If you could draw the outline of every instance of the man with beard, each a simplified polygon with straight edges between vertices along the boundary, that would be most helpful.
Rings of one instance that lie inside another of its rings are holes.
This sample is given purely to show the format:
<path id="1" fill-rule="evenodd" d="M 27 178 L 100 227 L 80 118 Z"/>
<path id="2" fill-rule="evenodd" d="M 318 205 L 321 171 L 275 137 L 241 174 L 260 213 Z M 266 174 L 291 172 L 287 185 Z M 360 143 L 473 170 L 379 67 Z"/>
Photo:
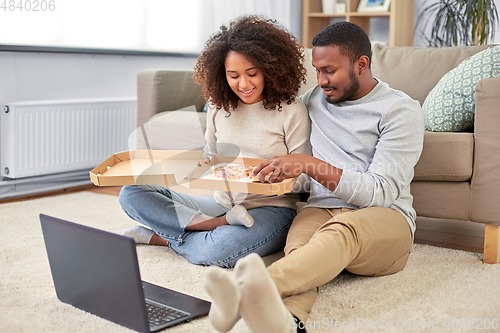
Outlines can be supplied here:
<path id="1" fill-rule="evenodd" d="M 236 262 L 234 279 L 224 270 L 212 267 L 207 270 L 205 281 L 206 290 L 213 300 L 210 316 L 211 324 L 220 331 L 228 331 L 239 318 L 243 318 L 253 332 L 291 332 L 300 331 L 307 327 L 307 319 L 319 288 L 334 278 L 345 269 L 355 274 L 370 276 L 378 276 L 396 273 L 405 267 L 412 246 L 416 214 L 413 208 L 410 187 L 414 168 L 422 151 L 424 128 L 423 112 L 418 102 L 373 77 L 371 73 L 371 44 L 367 35 L 358 25 L 340 21 L 325 28 L 313 39 L 312 62 L 317 72 L 318 85 L 302 96 L 310 114 L 312 155 L 289 155 L 272 158 L 259 165 L 254 172 L 262 180 L 270 173 L 269 182 L 277 182 L 304 174 L 310 179 L 310 196 L 307 203 L 294 220 L 288 235 L 285 256 L 266 269 L 261 257 L 250 255 Z"/>

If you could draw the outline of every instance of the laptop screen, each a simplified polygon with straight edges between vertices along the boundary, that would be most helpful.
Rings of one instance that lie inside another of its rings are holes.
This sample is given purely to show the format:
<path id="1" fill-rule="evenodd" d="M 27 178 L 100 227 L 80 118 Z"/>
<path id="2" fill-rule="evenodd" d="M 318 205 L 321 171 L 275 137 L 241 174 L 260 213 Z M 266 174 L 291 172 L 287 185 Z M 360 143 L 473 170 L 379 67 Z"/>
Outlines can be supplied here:
<path id="1" fill-rule="evenodd" d="M 135 330 L 143 332 L 149 332 L 149 328 L 135 246 L 133 239 L 99 230 L 51 217 L 42 214 L 40 216 L 47 253 L 57 296 L 63 302 Z"/>

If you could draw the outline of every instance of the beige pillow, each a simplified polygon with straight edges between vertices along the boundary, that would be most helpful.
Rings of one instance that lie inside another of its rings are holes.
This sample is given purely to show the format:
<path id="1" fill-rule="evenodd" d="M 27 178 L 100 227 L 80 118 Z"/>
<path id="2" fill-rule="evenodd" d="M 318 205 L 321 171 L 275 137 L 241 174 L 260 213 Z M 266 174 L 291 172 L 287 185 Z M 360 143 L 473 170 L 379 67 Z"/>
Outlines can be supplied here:
<path id="1" fill-rule="evenodd" d="M 415 47 L 390 47 L 377 44 L 373 45 L 372 68 L 373 76 L 387 83 L 393 88 L 404 92 L 414 99 L 418 100 L 422 106 L 425 99 L 428 94 L 445 74 L 458 65 L 467 58 L 491 46 L 487 45 L 464 47 L 449 47 L 437 48 Z"/>

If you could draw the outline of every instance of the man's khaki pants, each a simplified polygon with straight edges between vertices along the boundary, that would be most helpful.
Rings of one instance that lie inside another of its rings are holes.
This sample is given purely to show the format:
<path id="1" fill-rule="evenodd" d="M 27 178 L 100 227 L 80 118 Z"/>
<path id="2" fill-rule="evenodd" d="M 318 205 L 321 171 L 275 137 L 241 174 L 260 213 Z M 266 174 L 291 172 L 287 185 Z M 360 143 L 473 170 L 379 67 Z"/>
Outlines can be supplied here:
<path id="1" fill-rule="evenodd" d="M 392 274 L 401 270 L 405 267 L 412 245 L 412 237 L 410 228 L 406 219 L 399 211 L 389 208 L 372 207 L 355 210 L 343 208 L 338 209 L 306 208 L 301 211 L 294 220 L 288 235 L 285 256 L 268 267 L 268 271 L 273 279 L 288 310 L 301 321 L 305 322 L 316 298 L 319 288 L 334 278 L 345 269 L 354 274 L 369 276 L 376 276 Z"/>

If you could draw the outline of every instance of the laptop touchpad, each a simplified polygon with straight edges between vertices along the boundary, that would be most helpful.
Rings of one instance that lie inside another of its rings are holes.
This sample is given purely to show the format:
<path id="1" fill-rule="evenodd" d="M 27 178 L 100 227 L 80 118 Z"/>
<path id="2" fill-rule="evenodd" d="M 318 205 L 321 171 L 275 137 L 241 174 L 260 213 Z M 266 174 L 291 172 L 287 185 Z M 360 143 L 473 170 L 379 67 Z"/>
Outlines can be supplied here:
<path id="1" fill-rule="evenodd" d="M 192 305 L 192 299 L 188 296 L 173 291 L 167 290 L 162 291 L 148 295 L 147 298 L 173 307 L 176 307 L 182 310 L 189 309 Z"/>
<path id="2" fill-rule="evenodd" d="M 153 294 L 157 292 L 165 290 L 165 288 L 159 286 L 146 282 L 142 281 L 143 288 L 145 297 L 149 297 L 150 294 Z"/>

